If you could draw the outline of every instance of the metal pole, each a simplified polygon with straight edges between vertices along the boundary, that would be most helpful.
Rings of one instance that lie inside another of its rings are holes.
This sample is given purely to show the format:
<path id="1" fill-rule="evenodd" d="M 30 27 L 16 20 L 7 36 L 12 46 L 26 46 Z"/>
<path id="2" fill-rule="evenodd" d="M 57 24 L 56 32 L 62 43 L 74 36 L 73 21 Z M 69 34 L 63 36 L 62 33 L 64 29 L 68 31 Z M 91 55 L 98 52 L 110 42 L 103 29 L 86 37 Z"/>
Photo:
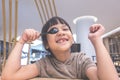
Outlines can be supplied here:
<path id="1" fill-rule="evenodd" d="M 9 54 L 12 46 L 11 44 L 12 36 L 12 0 L 9 0 L 9 43 L 8 52 Z"/>
<path id="2" fill-rule="evenodd" d="M 41 19 L 42 24 L 44 24 L 43 18 L 41 14 L 41 12 L 39 8 L 38 4 L 36 0 L 34 0 L 38 11 L 39 15 Z"/>
<path id="3" fill-rule="evenodd" d="M 3 21 L 3 41 L 4 39 L 3 44 L 4 44 L 3 47 L 4 51 L 3 49 L 3 56 L 4 56 L 3 60 L 3 64 L 2 69 L 5 65 L 6 61 L 6 18 L 5 5 L 5 0 L 2 0 L 2 9 Z"/>
<path id="4" fill-rule="evenodd" d="M 55 4 L 55 2 L 56 1 L 52 0 L 55 13 L 56 17 L 57 16 L 57 12 Z"/>
<path id="5" fill-rule="evenodd" d="M 18 23 L 18 0 L 15 0 L 15 32 L 14 36 L 15 40 L 14 45 L 16 44 L 17 33 Z"/>
<path id="6" fill-rule="evenodd" d="M 40 1 L 42 0 L 39 0 L 40 5 L 43 12 L 44 17 L 45 21 L 47 21 L 45 13 L 42 2 Z"/>
<path id="7" fill-rule="evenodd" d="M 28 48 L 29 46 L 28 51 L 27 60 L 27 64 L 29 64 L 30 60 L 30 53 L 31 43 L 27 43 L 29 44 Z"/>
<path id="8" fill-rule="evenodd" d="M 48 20 L 50 17 L 49 16 L 48 9 L 46 4 L 46 0 L 43 0 L 43 1 L 45 8 Z"/>
<path id="9" fill-rule="evenodd" d="M 50 1 L 51 0 L 48 0 L 49 5 L 51 14 L 52 17 L 53 15 L 52 7 Z"/>

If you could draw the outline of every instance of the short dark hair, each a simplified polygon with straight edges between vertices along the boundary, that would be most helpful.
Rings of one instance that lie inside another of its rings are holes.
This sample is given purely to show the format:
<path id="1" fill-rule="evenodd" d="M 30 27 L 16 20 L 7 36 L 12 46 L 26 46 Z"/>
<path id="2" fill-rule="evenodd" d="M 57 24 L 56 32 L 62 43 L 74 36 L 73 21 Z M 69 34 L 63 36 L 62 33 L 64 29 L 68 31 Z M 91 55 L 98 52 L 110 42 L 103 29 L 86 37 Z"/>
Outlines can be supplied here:
<path id="1" fill-rule="evenodd" d="M 68 26 L 71 32 L 72 33 L 71 29 L 69 25 L 63 18 L 57 16 L 50 18 L 46 23 L 46 25 L 45 23 L 42 29 L 41 33 L 46 33 L 50 27 L 59 23 L 64 24 Z M 41 35 L 42 40 L 43 44 L 43 45 L 47 51 L 51 51 L 45 47 L 47 46 L 46 45 L 48 44 L 47 38 L 47 34 L 45 34 Z"/>

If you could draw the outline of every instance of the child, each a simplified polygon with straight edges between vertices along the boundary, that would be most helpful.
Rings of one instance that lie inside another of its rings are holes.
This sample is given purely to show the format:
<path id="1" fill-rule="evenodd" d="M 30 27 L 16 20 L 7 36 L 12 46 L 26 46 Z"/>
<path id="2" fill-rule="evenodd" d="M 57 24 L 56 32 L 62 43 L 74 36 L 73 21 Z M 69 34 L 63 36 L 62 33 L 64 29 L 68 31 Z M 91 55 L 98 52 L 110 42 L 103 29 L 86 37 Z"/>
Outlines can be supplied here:
<path id="1" fill-rule="evenodd" d="M 52 17 L 51 19 L 47 21 L 45 25 L 43 27 L 41 34 L 38 32 L 32 29 L 26 29 L 23 33 L 20 39 L 16 44 L 9 57 L 6 64 L 4 69 L 2 73 L 2 79 L 13 80 L 20 80 L 33 78 L 39 75 L 40 77 L 45 78 L 50 78 L 73 79 L 80 79 L 99 80 L 118 80 L 118 76 L 116 70 L 108 53 L 102 41 L 101 36 L 104 32 L 105 29 L 104 28 L 101 24 L 95 24 L 90 27 L 90 32 L 88 36 L 94 47 L 96 52 L 97 63 L 97 67 L 91 59 L 82 53 L 71 53 L 71 46 L 73 43 L 74 42 L 71 29 L 70 28 L 70 27 L 66 21 L 59 17 Z M 21 57 L 22 49 L 24 44 L 29 41 L 30 42 L 35 40 L 39 38 L 40 35 L 42 38 L 43 44 L 46 50 L 47 50 L 52 54 L 47 56 L 46 57 L 41 59 L 35 63 L 23 66 L 21 66 Z"/>

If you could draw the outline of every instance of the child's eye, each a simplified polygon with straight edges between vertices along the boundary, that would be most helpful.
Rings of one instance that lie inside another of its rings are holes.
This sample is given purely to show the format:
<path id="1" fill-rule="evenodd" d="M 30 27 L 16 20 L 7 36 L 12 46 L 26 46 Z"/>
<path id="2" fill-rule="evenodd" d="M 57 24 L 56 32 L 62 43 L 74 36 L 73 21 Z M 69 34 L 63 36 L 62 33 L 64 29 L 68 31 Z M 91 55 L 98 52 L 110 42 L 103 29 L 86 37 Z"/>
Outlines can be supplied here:
<path id="1" fill-rule="evenodd" d="M 66 31 L 70 30 L 67 28 L 62 29 L 65 31 Z"/>

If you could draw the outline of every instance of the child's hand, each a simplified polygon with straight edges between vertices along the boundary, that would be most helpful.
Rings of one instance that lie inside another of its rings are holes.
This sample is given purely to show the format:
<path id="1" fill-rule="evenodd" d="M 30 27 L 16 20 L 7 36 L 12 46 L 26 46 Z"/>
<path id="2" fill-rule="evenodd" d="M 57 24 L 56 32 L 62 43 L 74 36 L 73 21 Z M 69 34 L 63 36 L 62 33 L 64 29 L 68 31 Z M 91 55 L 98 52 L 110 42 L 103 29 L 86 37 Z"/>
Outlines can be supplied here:
<path id="1" fill-rule="evenodd" d="M 105 30 L 105 28 L 100 24 L 94 24 L 90 27 L 89 31 L 90 30 L 88 37 L 91 41 L 101 37 L 103 34 Z"/>
<path id="2" fill-rule="evenodd" d="M 39 32 L 33 29 L 26 29 L 23 33 L 19 41 L 19 42 L 24 44 L 24 43 L 33 41 L 39 38 L 40 34 Z"/>

